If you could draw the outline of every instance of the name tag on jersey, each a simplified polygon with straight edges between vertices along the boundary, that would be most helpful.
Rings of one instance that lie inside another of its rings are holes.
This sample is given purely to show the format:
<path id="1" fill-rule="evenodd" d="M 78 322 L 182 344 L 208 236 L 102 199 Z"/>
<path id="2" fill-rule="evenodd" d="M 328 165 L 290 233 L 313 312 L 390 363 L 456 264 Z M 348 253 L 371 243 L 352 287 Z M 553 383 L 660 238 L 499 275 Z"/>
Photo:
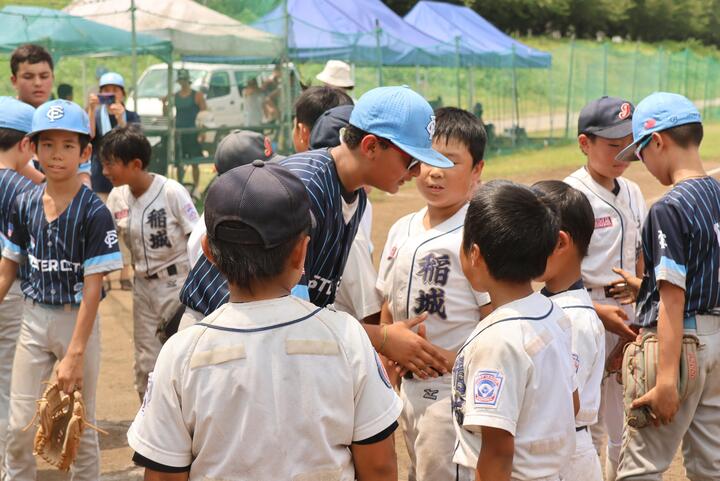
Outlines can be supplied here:
<path id="1" fill-rule="evenodd" d="M 595 229 L 608 228 L 613 226 L 612 219 L 610 216 L 606 216 L 599 218 L 595 218 Z"/>

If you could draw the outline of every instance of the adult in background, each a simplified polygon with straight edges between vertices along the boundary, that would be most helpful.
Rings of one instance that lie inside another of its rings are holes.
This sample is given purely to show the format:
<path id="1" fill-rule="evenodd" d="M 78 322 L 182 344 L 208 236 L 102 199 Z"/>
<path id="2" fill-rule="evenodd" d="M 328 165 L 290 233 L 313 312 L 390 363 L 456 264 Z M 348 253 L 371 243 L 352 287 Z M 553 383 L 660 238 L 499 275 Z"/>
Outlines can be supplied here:
<path id="1" fill-rule="evenodd" d="M 99 94 L 90 93 L 88 103 L 88 112 L 90 120 L 90 135 L 92 140 L 91 175 L 92 189 L 105 203 L 114 185 L 102 174 L 102 165 L 99 155 L 101 142 L 104 136 L 117 126 L 123 127 L 130 123 L 140 123 L 140 118 L 137 113 L 126 109 L 124 104 L 125 96 L 125 85 L 123 77 L 117 72 L 106 72 L 99 80 Z M 122 290 L 132 290 L 132 276 L 130 252 L 122 237 L 119 242 L 123 260 L 123 268 L 120 275 L 120 283 Z M 107 291 L 111 286 L 109 280 L 106 280 L 104 286 Z"/>
<path id="2" fill-rule="evenodd" d="M 179 69 L 177 76 L 177 81 L 180 86 L 180 90 L 175 95 L 175 99 L 176 116 L 175 123 L 177 128 L 196 128 L 196 120 L 199 112 L 207 110 L 206 100 L 203 93 L 192 89 L 189 71 L 186 69 Z M 176 148 L 176 154 L 181 155 L 180 159 L 187 159 L 202 156 L 202 149 L 196 132 L 191 132 L 187 133 L 182 133 L 177 136 L 178 145 Z M 199 165 L 193 163 L 192 168 L 192 176 L 194 191 L 198 188 L 200 177 Z"/>
<path id="3" fill-rule="evenodd" d="M 315 77 L 327 86 L 344 90 L 349 96 L 355 85 L 353 78 L 350 65 L 345 62 L 338 60 L 329 60 L 322 71 Z"/>
<path id="4" fill-rule="evenodd" d="M 63 83 L 58 86 L 57 91 L 57 97 L 64 100 L 73 101 L 74 94 L 72 85 L 67 84 Z"/>

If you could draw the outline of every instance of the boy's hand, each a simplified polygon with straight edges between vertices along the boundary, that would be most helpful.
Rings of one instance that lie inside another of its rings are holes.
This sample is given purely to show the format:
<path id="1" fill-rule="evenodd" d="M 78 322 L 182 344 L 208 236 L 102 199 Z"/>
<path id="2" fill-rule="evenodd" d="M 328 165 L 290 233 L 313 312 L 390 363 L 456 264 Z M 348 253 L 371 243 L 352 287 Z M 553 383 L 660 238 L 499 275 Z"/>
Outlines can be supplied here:
<path id="1" fill-rule="evenodd" d="M 594 307 L 606 330 L 628 340 L 634 340 L 636 337 L 636 333 L 624 322 L 629 319 L 624 310 L 620 306 L 594 303 Z"/>
<path id="2" fill-rule="evenodd" d="M 650 410 L 654 425 L 657 426 L 671 423 L 679 408 L 680 402 L 676 384 L 659 383 L 639 399 L 635 399 L 632 403 L 632 408 L 637 408 L 644 406 Z"/>
<path id="3" fill-rule="evenodd" d="M 616 267 L 611 270 L 622 277 L 610 283 L 613 287 L 610 291 L 614 298 L 619 301 L 623 305 L 631 304 L 636 301 L 641 283 L 641 279 L 622 269 Z"/>
<path id="4" fill-rule="evenodd" d="M 439 350 L 420 335 L 410 329 L 419 325 L 427 318 L 428 313 L 423 313 L 412 319 L 393 323 L 387 327 L 387 340 L 382 353 L 397 363 L 411 371 L 420 378 L 425 379 L 448 373 L 451 368 L 443 355 Z"/>
<path id="5" fill-rule="evenodd" d="M 75 354 L 67 353 L 63 359 L 59 363 L 56 372 L 58 385 L 63 392 L 69 395 L 76 390 L 82 390 L 84 359 L 83 354 Z"/>

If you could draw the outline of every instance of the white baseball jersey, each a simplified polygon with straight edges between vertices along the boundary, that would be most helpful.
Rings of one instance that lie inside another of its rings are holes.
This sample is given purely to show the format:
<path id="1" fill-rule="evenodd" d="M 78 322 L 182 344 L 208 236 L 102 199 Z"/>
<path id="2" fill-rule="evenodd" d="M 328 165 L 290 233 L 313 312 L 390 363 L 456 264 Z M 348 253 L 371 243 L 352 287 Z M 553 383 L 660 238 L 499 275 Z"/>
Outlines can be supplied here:
<path id="1" fill-rule="evenodd" d="M 189 480 L 196 481 L 208 479 L 303 480 L 331 479 L 342 481 L 354 481 L 354 469 L 349 446 L 384 432 L 396 422 L 402 407 L 362 326 L 346 314 L 324 309 L 291 296 L 255 302 L 225 304 L 203 321 L 176 334 L 165 344 L 158 359 L 142 406 L 128 432 L 129 445 L 139 454 L 150 460 L 167 466 L 190 467 Z M 269 442 L 258 442 L 259 437 Z"/>
<path id="2" fill-rule="evenodd" d="M 604 286 L 619 278 L 612 270 L 613 267 L 619 267 L 634 274 L 641 245 L 640 231 L 646 214 L 645 201 L 637 184 L 627 179 L 620 177 L 616 179 L 619 191 L 615 194 L 594 181 L 586 168 L 582 167 L 564 179 L 566 183 L 584 193 L 592 206 L 595 219 L 595 228 L 589 245 L 588 254 L 582 261 L 582 274 L 585 285 L 590 288 Z"/>
<path id="3" fill-rule="evenodd" d="M 422 225 L 427 208 L 401 218 L 390 229 L 380 264 L 377 287 L 387 301 L 394 320 L 398 321 L 412 318 L 423 312 L 429 313 L 426 323 L 428 340 L 442 348 L 457 351 L 480 320 L 479 307 L 490 302 L 488 294 L 474 291 L 462 271 L 459 256 L 462 240 L 464 220 L 467 209 L 467 204 L 455 214 L 444 222 L 428 230 Z"/>
<path id="4" fill-rule="evenodd" d="M 580 285 L 550 297 L 555 303 L 562 307 L 571 322 L 572 342 L 572 353 L 580 400 L 580 409 L 576 417 L 576 427 L 593 425 L 597 422 L 601 395 L 601 385 L 603 378 L 605 362 L 605 328 L 596 313 L 589 295 L 586 289 Z"/>
<path id="5" fill-rule="evenodd" d="M 198 222 L 196 222 L 188 239 L 187 246 L 187 253 L 190 266 L 194 266 L 203 254 L 202 249 L 201 242 L 203 235 L 205 235 L 207 231 L 203 212 L 200 216 Z"/>
<path id="6" fill-rule="evenodd" d="M 127 185 L 114 188 L 108 196 L 107 206 L 111 210 L 120 234 L 124 237 L 132 255 L 134 270 L 140 275 L 152 275 L 163 269 L 176 264 L 189 265 L 187 254 L 187 239 L 198 219 L 198 215 L 188 191 L 176 181 L 157 174 L 152 174 L 154 178 L 150 188 L 138 198 L 134 197 Z"/>
<path id="7" fill-rule="evenodd" d="M 557 476 L 561 468 L 569 459 L 575 448 L 575 427 L 573 403 L 573 379 L 571 355 L 564 330 L 569 329 L 570 321 L 560 307 L 539 293 L 534 293 L 529 296 L 501 306 L 480 322 L 459 352 L 453 370 L 452 405 L 455 428 L 459 443 L 453 459 L 455 463 L 472 469 L 476 467 L 481 447 L 480 427 L 485 426 L 505 430 L 514 436 L 515 450 L 511 477 L 515 480 L 527 480 Z"/>
<path id="8" fill-rule="evenodd" d="M 363 228 L 359 228 L 352 244 L 334 302 L 334 307 L 338 310 L 345 312 L 360 320 L 366 317 L 381 312 L 382 298 L 376 287 L 377 273 L 373 265 L 370 248 L 371 244 Z"/>

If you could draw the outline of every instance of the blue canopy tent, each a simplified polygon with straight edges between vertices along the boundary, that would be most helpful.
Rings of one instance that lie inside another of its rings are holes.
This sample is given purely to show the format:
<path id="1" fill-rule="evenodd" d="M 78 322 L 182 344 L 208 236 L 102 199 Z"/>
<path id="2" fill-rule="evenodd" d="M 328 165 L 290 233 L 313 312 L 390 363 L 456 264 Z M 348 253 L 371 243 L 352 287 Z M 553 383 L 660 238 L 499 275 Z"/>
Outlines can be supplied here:
<path id="1" fill-rule="evenodd" d="M 512 68 L 513 108 L 513 122 L 516 127 L 519 123 L 519 112 L 516 68 L 550 68 L 552 58 L 550 54 L 529 47 L 505 34 L 470 8 L 441 2 L 420 0 L 404 18 L 407 22 L 441 42 L 454 42 L 458 47 L 457 63 L 468 67 L 470 74 L 467 79 L 472 86 L 472 67 L 495 68 Z M 458 105 L 460 102 L 460 77 L 458 68 L 457 83 Z"/>
<path id="2" fill-rule="evenodd" d="M 254 23 L 254 27 L 287 38 L 288 57 L 295 61 L 325 61 L 331 59 L 341 59 L 352 63 L 378 66 L 380 78 L 382 65 L 427 66 L 455 66 L 453 59 L 456 53 L 456 46 L 431 37 L 407 23 L 379 0 L 355 0 L 351 2 L 340 0 L 287 0 Z"/>

